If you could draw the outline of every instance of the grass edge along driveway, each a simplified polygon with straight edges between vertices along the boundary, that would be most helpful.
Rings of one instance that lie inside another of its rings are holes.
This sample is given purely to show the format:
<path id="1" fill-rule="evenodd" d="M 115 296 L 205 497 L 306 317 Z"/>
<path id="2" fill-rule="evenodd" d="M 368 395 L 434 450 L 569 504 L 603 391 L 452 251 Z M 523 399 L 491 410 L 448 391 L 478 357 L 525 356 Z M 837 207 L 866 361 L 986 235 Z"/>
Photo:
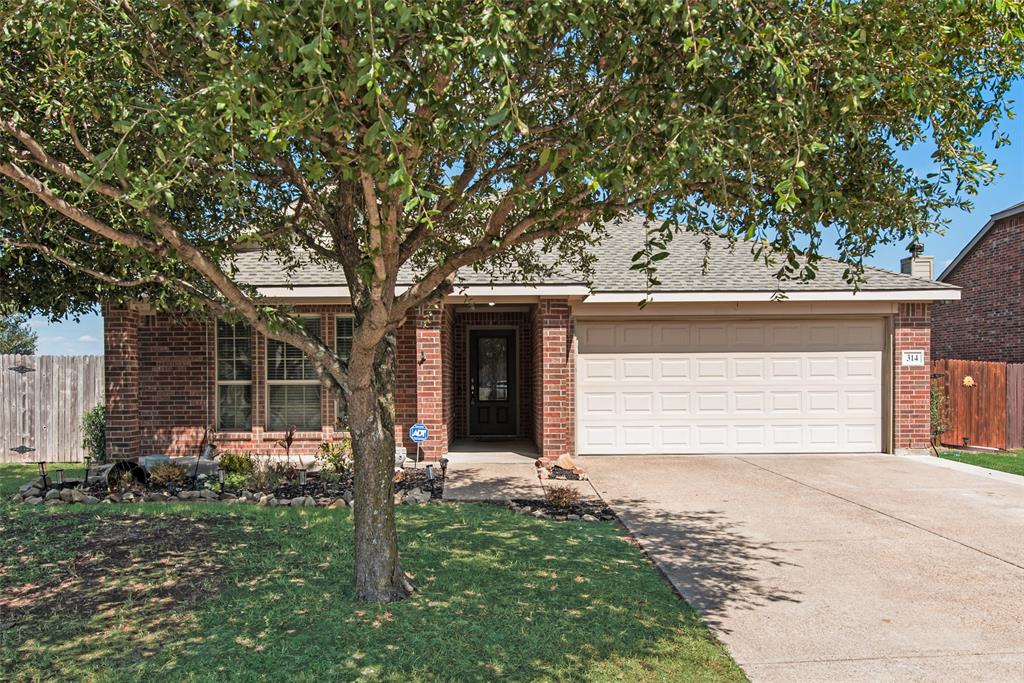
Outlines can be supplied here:
<path id="1" fill-rule="evenodd" d="M 1000 452 L 960 451 L 939 450 L 939 457 L 955 462 L 959 462 L 1017 475 L 1024 476 L 1024 449 Z"/>
<path id="2" fill-rule="evenodd" d="M 88 681 L 169 680 L 360 680 L 742 681 L 744 675 L 692 609 L 679 599 L 613 523 L 557 522 L 516 515 L 493 505 L 402 506 L 399 511 L 404 568 L 413 574 L 420 589 L 412 599 L 395 605 L 369 606 L 351 599 L 351 522 L 349 510 L 278 509 L 210 504 L 150 504 L 41 507 L 14 506 L 8 501 L 16 486 L 32 476 L 33 468 L 0 465 L 0 667 L 7 680 L 75 679 Z"/>

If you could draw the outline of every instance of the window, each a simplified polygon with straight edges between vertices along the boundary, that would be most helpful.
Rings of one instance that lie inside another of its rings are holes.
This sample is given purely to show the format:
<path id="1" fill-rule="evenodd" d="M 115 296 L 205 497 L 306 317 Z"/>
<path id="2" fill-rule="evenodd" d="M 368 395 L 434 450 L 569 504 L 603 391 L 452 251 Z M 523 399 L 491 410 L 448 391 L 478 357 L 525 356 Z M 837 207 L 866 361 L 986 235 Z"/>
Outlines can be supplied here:
<path id="1" fill-rule="evenodd" d="M 342 361 L 347 361 L 351 353 L 354 328 L 354 318 L 351 316 L 336 316 L 335 352 Z"/>
<path id="2" fill-rule="evenodd" d="M 347 361 L 350 357 L 352 346 L 352 340 L 354 329 L 354 318 L 351 316 L 346 316 L 338 315 L 335 320 L 335 354 L 343 361 Z M 344 423 L 347 421 L 347 411 L 343 405 L 345 399 L 339 398 L 335 405 L 335 415 L 339 427 L 343 428 Z"/>
<path id="3" fill-rule="evenodd" d="M 293 426 L 300 431 L 319 431 L 321 427 L 321 383 L 314 366 L 298 348 L 283 342 L 267 339 L 267 362 L 266 375 L 268 387 L 268 411 L 267 430 L 272 431 L 285 431 Z M 308 334 L 320 339 L 321 323 L 319 316 L 302 319 L 302 326 Z"/>
<path id="4" fill-rule="evenodd" d="M 252 418 L 251 333 L 249 326 L 244 323 L 230 323 L 219 319 L 216 329 L 217 421 L 217 429 L 221 431 L 247 431 L 251 429 Z"/>

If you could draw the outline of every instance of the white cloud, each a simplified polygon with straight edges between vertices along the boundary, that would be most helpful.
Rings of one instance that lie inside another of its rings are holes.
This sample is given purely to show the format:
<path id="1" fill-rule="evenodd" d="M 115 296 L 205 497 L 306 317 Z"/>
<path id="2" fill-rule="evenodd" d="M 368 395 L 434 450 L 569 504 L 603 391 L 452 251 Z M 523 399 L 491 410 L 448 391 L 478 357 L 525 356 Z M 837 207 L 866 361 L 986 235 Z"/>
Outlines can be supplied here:
<path id="1" fill-rule="evenodd" d="M 953 261 L 953 259 L 947 259 L 941 262 L 944 267 L 950 265 Z"/>
<path id="2" fill-rule="evenodd" d="M 45 336 L 41 337 L 41 340 L 51 342 L 58 342 L 65 341 L 65 337 L 60 335 L 56 336 Z"/>
<path id="3" fill-rule="evenodd" d="M 87 343 L 98 342 L 97 338 L 90 335 L 83 335 L 78 337 L 78 341 Z"/>

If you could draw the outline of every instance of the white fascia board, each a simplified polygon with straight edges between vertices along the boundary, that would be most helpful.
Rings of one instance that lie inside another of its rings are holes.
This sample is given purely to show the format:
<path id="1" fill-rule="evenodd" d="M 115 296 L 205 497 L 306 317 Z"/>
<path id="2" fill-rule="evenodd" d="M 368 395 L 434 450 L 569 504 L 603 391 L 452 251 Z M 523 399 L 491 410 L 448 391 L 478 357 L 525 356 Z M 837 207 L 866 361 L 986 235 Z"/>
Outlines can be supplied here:
<path id="1" fill-rule="evenodd" d="M 947 289 L 923 290 L 870 291 L 835 291 L 789 292 L 782 301 L 893 301 L 908 302 L 947 301 L 960 300 L 961 294 L 960 289 Z M 753 302 L 772 301 L 772 292 L 662 292 L 651 294 L 647 301 L 667 303 L 709 302 Z M 644 293 L 604 293 L 591 295 L 585 299 L 586 303 L 637 303 L 645 298 Z"/>
<path id="2" fill-rule="evenodd" d="M 457 288 L 450 296 L 462 298 L 499 299 L 512 297 L 567 296 L 586 296 L 590 290 L 584 285 L 542 285 L 536 286 L 522 285 L 484 286 L 469 286 Z M 263 296 L 276 299 L 342 299 L 347 301 L 350 295 L 346 286 L 298 286 L 296 287 L 259 287 L 258 292 Z M 396 288 L 396 294 L 404 293 L 405 287 Z"/>
<path id="3" fill-rule="evenodd" d="M 540 285 L 536 286 L 522 285 L 515 285 L 493 286 L 480 285 L 456 288 L 449 296 L 455 297 L 486 298 L 556 296 L 587 296 L 590 292 L 589 288 L 583 285 Z"/>

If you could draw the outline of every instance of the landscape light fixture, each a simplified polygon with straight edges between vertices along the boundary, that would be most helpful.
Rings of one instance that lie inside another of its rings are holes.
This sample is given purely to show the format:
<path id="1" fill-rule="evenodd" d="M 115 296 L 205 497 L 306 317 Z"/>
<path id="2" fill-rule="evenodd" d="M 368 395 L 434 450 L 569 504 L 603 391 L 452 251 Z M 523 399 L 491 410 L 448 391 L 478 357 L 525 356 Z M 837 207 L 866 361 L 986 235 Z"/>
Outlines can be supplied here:
<path id="1" fill-rule="evenodd" d="M 39 461 L 37 464 L 40 477 L 42 481 L 44 491 L 48 489 L 47 470 L 47 465 L 46 461 Z"/>
<path id="2" fill-rule="evenodd" d="M 224 493 L 225 481 L 225 473 L 224 469 L 218 469 L 218 478 L 221 495 Z"/>
<path id="3" fill-rule="evenodd" d="M 969 437 L 964 436 L 962 440 L 963 441 L 963 445 L 965 448 L 968 447 L 969 443 Z"/>
<path id="4" fill-rule="evenodd" d="M 88 480 L 91 461 L 91 456 L 87 455 L 83 457 L 83 461 L 85 466 L 84 484 L 88 486 Z"/>
<path id="5" fill-rule="evenodd" d="M 305 493 L 305 489 L 307 480 L 307 470 L 303 468 L 298 470 L 298 481 L 301 493 Z"/>
<path id="6" fill-rule="evenodd" d="M 430 486 L 431 494 L 434 494 L 435 479 L 433 467 L 433 464 L 427 464 L 425 468 L 426 470 L 426 475 Z"/>
<path id="7" fill-rule="evenodd" d="M 62 490 L 65 484 L 64 469 L 55 469 L 56 477 L 57 481 L 56 481 L 58 488 Z"/>

